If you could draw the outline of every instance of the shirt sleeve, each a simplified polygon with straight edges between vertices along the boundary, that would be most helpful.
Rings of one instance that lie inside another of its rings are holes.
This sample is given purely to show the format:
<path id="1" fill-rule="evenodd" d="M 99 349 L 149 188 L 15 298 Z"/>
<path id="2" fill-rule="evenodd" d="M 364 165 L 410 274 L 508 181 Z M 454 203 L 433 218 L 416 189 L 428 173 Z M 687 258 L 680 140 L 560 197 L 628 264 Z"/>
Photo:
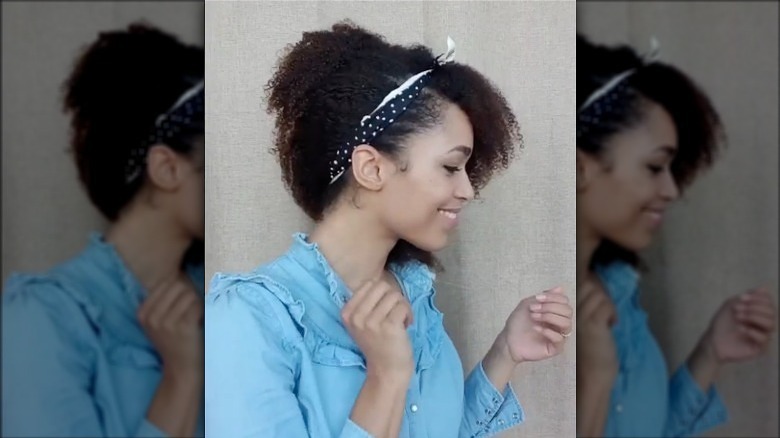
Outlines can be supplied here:
<path id="1" fill-rule="evenodd" d="M 82 335 L 91 330 L 86 319 L 76 305 L 63 298 L 65 293 L 55 285 L 44 282 L 19 282 L 11 285 L 3 292 L 2 325 L 2 435 L 22 437 L 61 436 L 102 437 L 106 434 L 91 391 L 93 372 L 92 360 L 94 353 Z M 138 437 L 166 437 L 161 431 L 144 420 L 137 429 Z"/>
<path id="2" fill-rule="evenodd" d="M 713 384 L 705 394 L 691 375 L 687 365 L 683 364 L 675 373 L 670 380 L 669 387 L 669 409 L 665 431 L 665 436 L 677 437 L 698 436 L 703 432 L 727 421 L 727 411 Z"/>
<path id="3" fill-rule="evenodd" d="M 488 378 L 480 361 L 467 378 L 464 385 L 464 411 L 459 434 L 459 438 L 482 437 L 489 437 L 519 424 L 525 421 L 525 414 L 510 384 L 507 384 L 502 394 L 495 388 Z"/>
<path id="4" fill-rule="evenodd" d="M 243 438 L 308 437 L 308 430 L 295 393 L 298 354 L 284 339 L 279 317 L 275 313 L 273 299 L 260 285 L 241 283 L 225 288 L 213 283 L 206 299 L 205 330 L 206 355 L 205 364 L 206 436 Z M 370 434 L 348 418 L 338 436 L 342 438 L 372 438 Z"/>

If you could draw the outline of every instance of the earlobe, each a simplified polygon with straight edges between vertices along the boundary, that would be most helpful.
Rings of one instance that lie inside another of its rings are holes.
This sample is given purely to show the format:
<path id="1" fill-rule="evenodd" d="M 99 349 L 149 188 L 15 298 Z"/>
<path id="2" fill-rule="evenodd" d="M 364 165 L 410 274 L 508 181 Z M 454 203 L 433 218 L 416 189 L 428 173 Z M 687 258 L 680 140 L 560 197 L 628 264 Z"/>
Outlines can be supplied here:
<path id="1" fill-rule="evenodd" d="M 352 156 L 352 163 L 351 170 L 354 178 L 358 185 L 369 190 L 380 190 L 383 184 L 382 169 L 382 163 L 383 157 L 375 148 L 369 145 L 359 145 L 354 150 Z"/>

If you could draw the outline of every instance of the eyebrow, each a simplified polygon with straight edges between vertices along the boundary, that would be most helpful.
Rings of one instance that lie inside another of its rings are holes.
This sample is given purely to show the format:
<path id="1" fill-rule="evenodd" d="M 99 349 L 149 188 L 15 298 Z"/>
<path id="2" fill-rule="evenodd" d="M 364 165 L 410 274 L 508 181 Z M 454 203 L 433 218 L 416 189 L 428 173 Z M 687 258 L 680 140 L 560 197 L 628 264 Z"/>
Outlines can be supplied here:
<path id="1" fill-rule="evenodd" d="M 472 152 L 472 148 L 469 147 L 464 145 L 458 145 L 447 152 L 448 154 L 456 151 L 460 152 L 465 156 L 470 156 Z"/>
<path id="2" fill-rule="evenodd" d="M 656 150 L 660 150 L 667 153 L 668 155 L 673 156 L 675 155 L 677 151 L 677 147 L 670 145 L 661 145 L 663 146 L 659 146 Z"/>

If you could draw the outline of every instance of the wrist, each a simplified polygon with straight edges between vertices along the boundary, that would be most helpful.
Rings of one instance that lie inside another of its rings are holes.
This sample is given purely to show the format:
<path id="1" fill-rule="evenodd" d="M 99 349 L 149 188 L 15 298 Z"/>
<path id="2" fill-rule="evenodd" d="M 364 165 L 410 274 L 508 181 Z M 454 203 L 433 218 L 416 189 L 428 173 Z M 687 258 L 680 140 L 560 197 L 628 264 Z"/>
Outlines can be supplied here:
<path id="1" fill-rule="evenodd" d="M 506 328 L 500 332 L 490 349 L 488 355 L 492 356 L 496 360 L 503 364 L 510 365 L 513 367 L 525 361 L 523 357 L 515 357 L 513 356 L 509 347 L 508 338 Z"/>
<path id="2" fill-rule="evenodd" d="M 372 366 L 369 363 L 366 370 L 366 381 L 370 382 L 376 386 L 384 389 L 407 388 L 412 376 L 413 372 L 411 369 L 384 369 L 380 367 Z"/>
<path id="3" fill-rule="evenodd" d="M 195 368 L 187 367 L 183 367 L 163 366 L 161 381 L 162 383 L 171 388 L 177 390 L 183 390 L 190 389 L 198 391 L 198 387 L 202 385 L 204 377 L 202 371 L 198 372 Z"/>
<path id="4" fill-rule="evenodd" d="M 693 351 L 691 356 L 691 360 L 710 366 L 718 366 L 722 364 L 722 360 L 718 356 L 714 343 L 712 334 L 710 330 L 707 330 L 702 336 Z"/>

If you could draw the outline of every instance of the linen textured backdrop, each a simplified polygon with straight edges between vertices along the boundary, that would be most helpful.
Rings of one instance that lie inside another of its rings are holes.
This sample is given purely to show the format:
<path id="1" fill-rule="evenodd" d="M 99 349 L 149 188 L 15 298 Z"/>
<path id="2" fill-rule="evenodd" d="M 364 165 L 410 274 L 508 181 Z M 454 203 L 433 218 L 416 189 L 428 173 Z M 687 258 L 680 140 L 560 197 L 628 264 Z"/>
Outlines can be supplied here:
<path id="1" fill-rule="evenodd" d="M 141 18 L 191 44 L 203 45 L 203 2 L 91 2 L 2 2 L 2 277 L 3 283 L 11 272 L 44 270 L 75 255 L 86 245 L 88 232 L 104 228 L 105 222 L 99 212 L 91 204 L 79 182 L 73 158 L 69 151 L 69 118 L 63 115 L 61 86 L 73 68 L 75 59 L 86 45 L 96 40 L 99 32 L 120 29 Z"/>
<path id="2" fill-rule="evenodd" d="M 774 2 L 665 3 L 589 2 L 577 4 L 577 30 L 599 43 L 629 43 L 641 52 L 649 49 L 650 36 L 656 36 L 660 44 L 660 59 L 679 67 L 702 86 L 720 113 L 729 137 L 728 147 L 712 169 L 697 180 L 681 201 L 671 208 L 656 242 L 644 257 L 651 271 L 645 275 L 641 287 L 651 326 L 667 356 L 670 369 L 683 362 L 723 300 L 750 287 L 765 284 L 773 289 L 777 303 L 778 270 L 778 4 Z M 729 411 L 730 423 L 705 435 L 713 437 L 757 436 L 778 437 L 778 358 L 776 332 L 768 354 L 754 362 L 729 366 L 721 375 L 717 384 Z"/>
<path id="3" fill-rule="evenodd" d="M 303 31 L 327 28 L 346 17 L 398 44 L 424 43 L 436 53 L 446 51 L 446 36 L 451 35 L 457 45 L 456 60 L 473 66 L 498 84 L 517 114 L 526 145 L 510 169 L 492 182 L 483 193 L 483 200 L 467 208 L 453 244 L 440 255 L 446 271 L 437 278 L 437 304 L 445 315 L 445 325 L 469 371 L 485 353 L 510 312 L 522 298 L 559 284 L 564 286 L 574 303 L 575 259 L 574 122 L 575 90 L 575 6 L 573 2 L 520 3 L 512 2 L 206 2 L 206 10 L 206 161 L 206 257 L 207 279 L 216 271 L 245 271 L 274 258 L 288 248 L 294 231 L 309 230 L 311 224 L 282 186 L 279 166 L 268 150 L 272 143 L 272 118 L 265 112 L 264 87 L 283 47 L 300 39 Z M 541 363 L 520 365 L 513 382 L 527 414 L 527 422 L 502 436 L 562 437 L 575 435 L 575 337 L 571 337 L 563 355 Z"/>

